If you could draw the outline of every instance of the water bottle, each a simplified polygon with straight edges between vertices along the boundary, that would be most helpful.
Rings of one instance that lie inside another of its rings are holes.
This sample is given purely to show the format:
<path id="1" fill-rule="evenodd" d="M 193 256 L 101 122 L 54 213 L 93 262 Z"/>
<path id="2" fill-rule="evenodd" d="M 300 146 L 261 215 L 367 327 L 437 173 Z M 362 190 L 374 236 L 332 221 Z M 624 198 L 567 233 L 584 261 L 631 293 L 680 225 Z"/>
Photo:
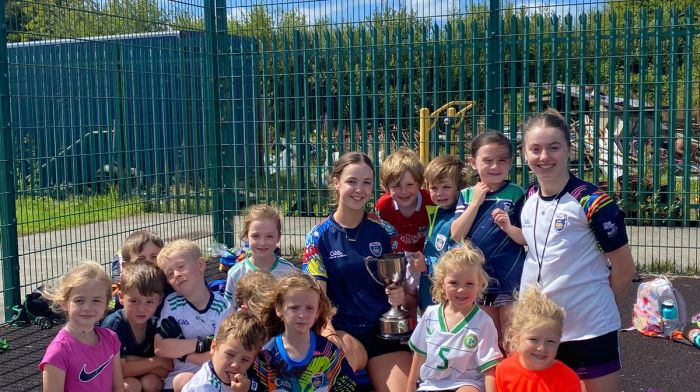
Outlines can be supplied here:
<path id="1" fill-rule="evenodd" d="M 662 302 L 662 306 L 663 332 L 664 336 L 669 337 L 678 327 L 678 318 L 676 306 L 674 300 L 665 300 Z"/>

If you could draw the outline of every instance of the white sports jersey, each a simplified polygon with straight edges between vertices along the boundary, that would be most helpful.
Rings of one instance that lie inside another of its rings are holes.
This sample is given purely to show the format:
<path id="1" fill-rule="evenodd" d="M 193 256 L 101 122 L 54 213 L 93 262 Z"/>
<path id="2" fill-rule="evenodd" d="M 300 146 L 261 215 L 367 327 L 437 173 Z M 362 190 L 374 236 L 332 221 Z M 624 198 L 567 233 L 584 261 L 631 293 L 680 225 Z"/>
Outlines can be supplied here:
<path id="1" fill-rule="evenodd" d="M 619 329 L 621 325 L 619 313 L 609 281 L 608 261 L 604 253 L 612 251 L 627 243 L 627 239 L 623 216 L 611 198 L 593 185 L 572 176 L 558 197 L 542 197 L 535 187 L 531 188 L 521 216 L 522 230 L 528 245 L 528 251 L 521 280 L 521 292 L 536 284 L 541 265 L 541 290 L 566 311 L 563 327 L 562 341 L 582 340 L 600 336 Z"/>
<path id="2" fill-rule="evenodd" d="M 166 297 L 158 324 L 159 329 L 162 320 L 171 316 L 176 319 L 182 331 L 183 335 L 186 339 L 193 339 L 199 337 L 213 336 L 215 331 L 215 325 L 217 320 L 220 316 L 228 307 L 228 302 L 217 292 L 211 293 L 210 300 L 206 307 L 201 311 L 198 310 L 183 296 L 175 292 Z M 182 372 L 196 372 L 200 366 L 190 362 L 184 362 L 178 359 L 173 359 L 173 369 L 164 381 L 164 389 L 172 389 L 172 381 L 175 376 Z"/>
<path id="3" fill-rule="evenodd" d="M 204 363 L 201 367 L 190 381 L 183 387 L 182 392 L 231 392 L 232 390 L 230 386 L 222 382 L 213 370 L 211 361 Z"/>
<path id="4" fill-rule="evenodd" d="M 224 296 L 231 304 L 235 309 L 236 305 L 235 300 L 236 284 L 242 277 L 250 273 L 258 270 L 249 257 L 242 261 L 237 263 L 232 267 L 228 271 L 225 291 Z M 279 279 L 293 272 L 298 270 L 293 264 L 280 257 L 276 257 L 275 261 L 268 272 L 277 279 Z"/>
<path id="5" fill-rule="evenodd" d="M 497 331 L 493 322 L 489 316 L 476 305 L 463 321 L 450 330 L 447 329 L 442 304 L 429 306 L 425 311 L 411 337 L 409 344 L 413 351 L 427 358 L 420 370 L 420 384 L 418 390 L 432 391 L 457 389 L 465 385 L 472 385 L 483 391 L 485 387 L 485 381 L 483 372 L 495 366 L 503 356 L 498 347 L 498 340 Z"/>

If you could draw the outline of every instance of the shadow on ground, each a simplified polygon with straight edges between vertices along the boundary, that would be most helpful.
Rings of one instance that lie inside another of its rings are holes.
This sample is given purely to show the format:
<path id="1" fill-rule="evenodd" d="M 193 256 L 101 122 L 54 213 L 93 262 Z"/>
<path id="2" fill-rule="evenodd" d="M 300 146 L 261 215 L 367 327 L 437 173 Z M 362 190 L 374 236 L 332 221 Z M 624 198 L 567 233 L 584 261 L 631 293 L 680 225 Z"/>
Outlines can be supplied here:
<path id="1" fill-rule="evenodd" d="M 621 391 L 628 392 L 636 391 L 673 392 L 681 392 L 698 390 L 697 367 L 700 362 L 700 350 L 693 347 L 673 342 L 667 339 L 646 337 L 635 331 L 621 333 L 621 349 L 623 360 Z M 41 391 L 41 375 L 38 370 L 38 365 L 47 346 L 58 331 L 58 327 L 43 331 L 34 326 L 20 328 L 3 325 L 0 329 L 0 338 L 8 339 L 9 349 L 0 355 L 0 391 Z M 679 277 L 673 280 L 675 286 L 684 296 L 687 302 L 689 313 L 694 314 L 700 312 L 700 278 Z M 631 324 L 632 306 L 635 300 L 638 283 L 634 283 L 630 291 L 623 302 L 622 310 L 623 328 Z M 208 279 L 217 279 L 223 276 L 212 264 L 208 270 Z"/>

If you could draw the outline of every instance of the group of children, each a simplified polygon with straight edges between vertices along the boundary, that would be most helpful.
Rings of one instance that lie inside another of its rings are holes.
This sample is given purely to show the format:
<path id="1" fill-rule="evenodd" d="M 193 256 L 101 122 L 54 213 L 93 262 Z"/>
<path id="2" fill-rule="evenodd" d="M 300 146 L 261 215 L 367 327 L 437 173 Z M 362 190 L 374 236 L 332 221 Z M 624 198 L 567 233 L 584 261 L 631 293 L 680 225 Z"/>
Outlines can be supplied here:
<path id="1" fill-rule="evenodd" d="M 533 247 L 521 228 L 521 218 L 526 192 L 508 180 L 513 154 L 510 141 L 499 132 L 486 132 L 474 138 L 468 163 L 479 175 L 478 183 L 465 188 L 465 163 L 450 155 L 436 157 L 424 168 L 414 151 L 400 149 L 388 157 L 380 168 L 381 186 L 387 192 L 376 202 L 376 215 L 364 211 L 372 196 L 374 168 L 366 154 L 348 153 L 338 159 L 331 174 L 331 187 L 337 199 L 337 210 L 308 233 L 301 270 L 275 254 L 282 232 L 278 210 L 259 204 L 248 209 L 241 238 L 249 242 L 249 256 L 229 269 L 224 295 L 209 290 L 204 280 L 205 262 L 199 247 L 188 239 L 165 243 L 150 232 L 133 233 L 126 241 L 112 275 L 119 275 L 117 302 L 123 306 L 103 319 L 113 295 L 109 277 L 97 263 L 85 262 L 64 276 L 57 289 L 46 294 L 69 320 L 50 345 L 40 365 L 46 390 L 207 391 L 268 391 L 356 390 L 360 371 L 366 368 L 375 391 L 455 390 L 463 391 L 580 391 L 583 385 L 576 373 L 555 358 L 565 330 L 564 309 L 549 297 L 542 269 L 545 249 L 535 250 L 539 268 L 536 285 L 522 283 L 523 271 Z M 364 258 L 392 252 L 406 252 L 411 278 L 407 287 L 383 288 L 368 278 Z M 390 304 L 406 306 L 420 320 L 407 343 L 377 338 L 377 321 Z M 547 152 L 535 172 L 541 185 L 563 180 L 546 172 L 561 162 L 548 160 Z M 557 218 L 554 231 L 561 232 L 568 223 Z"/>

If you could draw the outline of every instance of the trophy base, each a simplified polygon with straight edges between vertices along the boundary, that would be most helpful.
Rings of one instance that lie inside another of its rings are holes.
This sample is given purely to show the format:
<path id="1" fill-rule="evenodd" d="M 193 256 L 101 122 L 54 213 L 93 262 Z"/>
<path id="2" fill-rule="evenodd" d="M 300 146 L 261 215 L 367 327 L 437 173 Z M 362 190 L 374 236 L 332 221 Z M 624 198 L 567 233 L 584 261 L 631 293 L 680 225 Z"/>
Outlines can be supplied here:
<path id="1" fill-rule="evenodd" d="M 383 339 L 390 340 L 408 340 L 415 326 L 415 321 L 408 317 L 402 318 L 391 318 L 381 317 L 379 325 L 380 329 L 378 336 Z"/>

